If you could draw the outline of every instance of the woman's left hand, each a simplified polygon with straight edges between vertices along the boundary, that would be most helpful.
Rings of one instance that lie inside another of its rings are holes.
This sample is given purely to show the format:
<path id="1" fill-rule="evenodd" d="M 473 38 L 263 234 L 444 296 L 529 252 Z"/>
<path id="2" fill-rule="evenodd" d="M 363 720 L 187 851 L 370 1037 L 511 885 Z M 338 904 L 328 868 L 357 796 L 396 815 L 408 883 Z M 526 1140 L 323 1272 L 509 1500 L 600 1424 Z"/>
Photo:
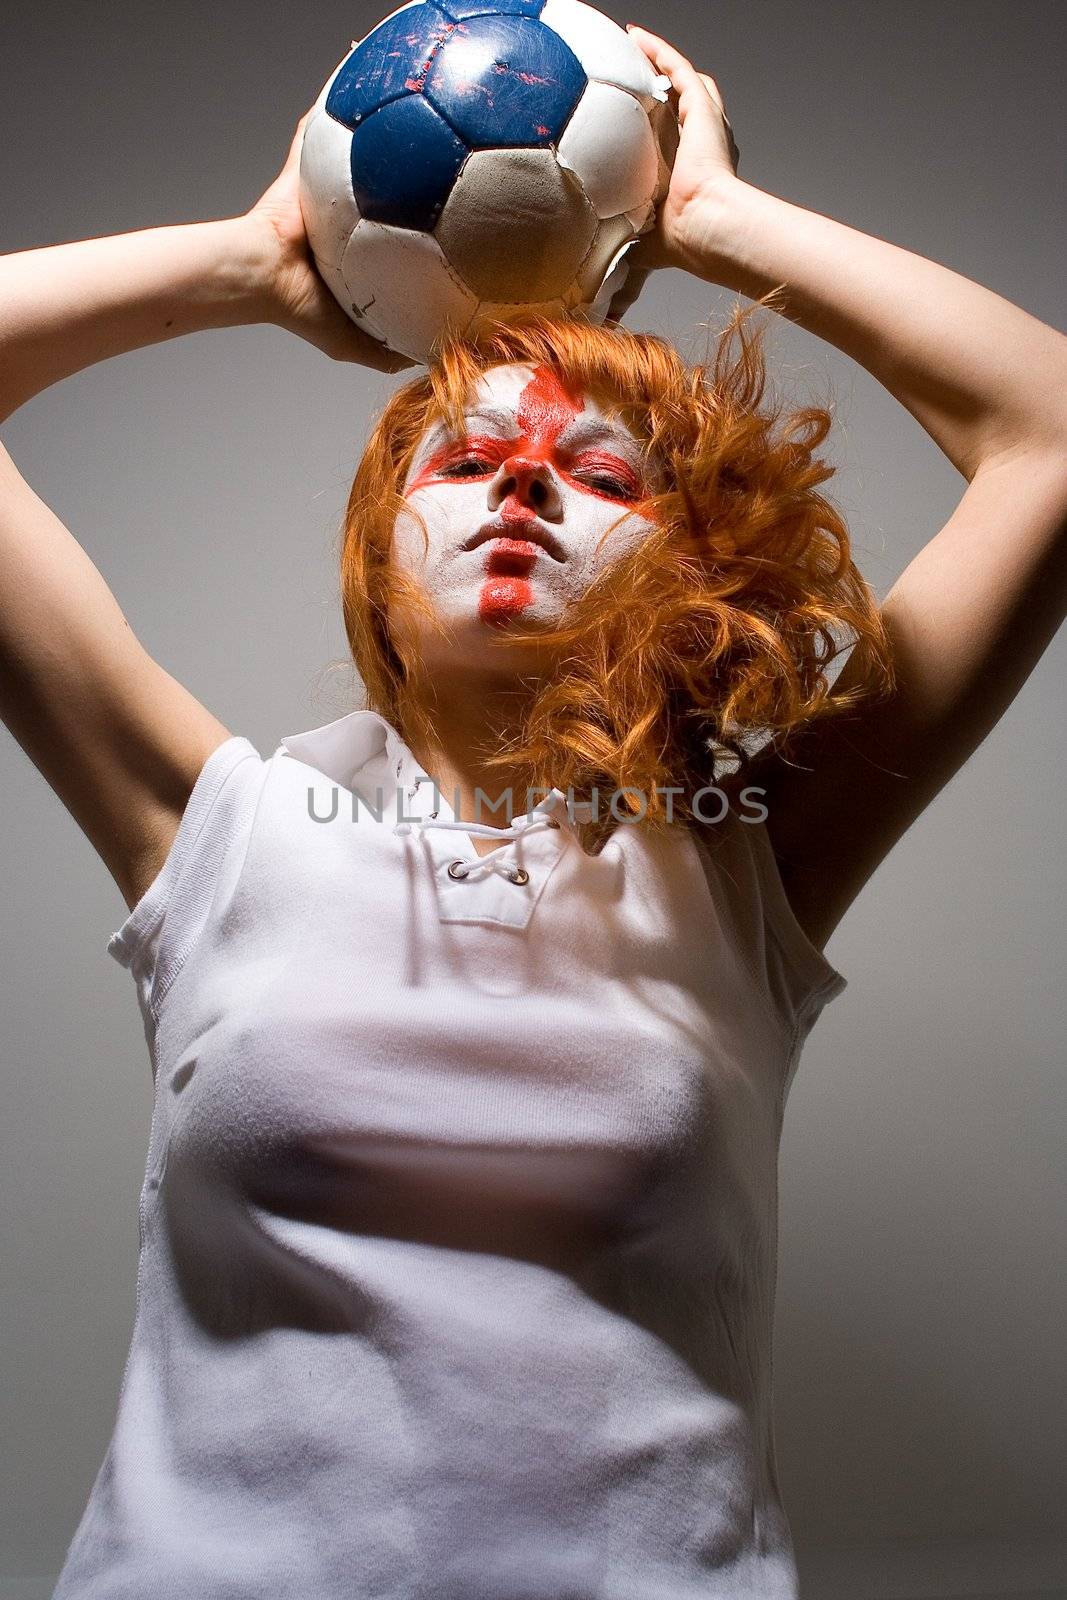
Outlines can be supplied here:
<path id="1" fill-rule="evenodd" d="M 348 317 L 317 269 L 303 218 L 300 197 L 300 160 L 305 128 L 312 113 L 310 108 L 297 124 L 285 164 L 272 183 L 242 219 L 257 244 L 255 252 L 263 300 L 271 320 L 309 342 L 337 361 L 361 364 L 386 372 L 397 372 L 413 365 L 409 358 L 393 352 L 361 329 Z"/>
<path id="2" fill-rule="evenodd" d="M 627 283 L 612 304 L 610 315 L 616 319 L 632 304 L 650 270 L 671 265 L 693 270 L 699 262 L 705 277 L 707 263 L 714 255 L 714 237 L 732 186 L 737 183 L 739 152 L 718 86 L 712 76 L 699 72 L 687 58 L 659 36 L 630 23 L 627 30 L 658 71 L 669 79 L 676 99 L 680 134 L 669 190 L 660 207 L 655 228 L 630 252 L 631 269 Z"/>

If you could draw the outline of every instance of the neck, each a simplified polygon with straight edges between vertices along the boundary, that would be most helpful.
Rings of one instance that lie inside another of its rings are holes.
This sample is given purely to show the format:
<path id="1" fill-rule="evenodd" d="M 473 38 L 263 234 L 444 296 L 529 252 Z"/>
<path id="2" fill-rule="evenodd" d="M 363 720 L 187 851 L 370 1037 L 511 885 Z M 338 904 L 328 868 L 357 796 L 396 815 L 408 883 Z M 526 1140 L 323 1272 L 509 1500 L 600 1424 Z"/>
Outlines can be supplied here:
<path id="1" fill-rule="evenodd" d="M 517 739 L 538 687 L 537 680 L 467 672 L 458 682 L 441 673 L 433 682 L 410 687 L 410 697 L 423 716 L 413 716 L 407 742 L 424 771 L 434 778 L 459 820 L 504 826 L 527 811 L 528 771 L 511 761 L 489 763 Z M 543 797 L 536 792 L 529 804 Z"/>

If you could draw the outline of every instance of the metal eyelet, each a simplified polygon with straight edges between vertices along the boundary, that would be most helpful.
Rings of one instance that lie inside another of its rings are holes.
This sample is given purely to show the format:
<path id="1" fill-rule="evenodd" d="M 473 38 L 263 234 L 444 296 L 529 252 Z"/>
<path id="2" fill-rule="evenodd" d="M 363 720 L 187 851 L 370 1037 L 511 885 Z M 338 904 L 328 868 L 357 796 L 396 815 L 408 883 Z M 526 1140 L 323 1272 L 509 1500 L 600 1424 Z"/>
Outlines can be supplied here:
<path id="1" fill-rule="evenodd" d="M 452 879 L 463 879 L 467 877 L 468 873 L 468 866 L 461 860 L 458 859 L 451 862 L 447 868 L 448 874 Z"/>
<path id="2" fill-rule="evenodd" d="M 511 874 L 511 881 L 518 885 L 523 885 L 529 882 L 529 874 L 527 870 L 521 867 L 516 867 Z"/>

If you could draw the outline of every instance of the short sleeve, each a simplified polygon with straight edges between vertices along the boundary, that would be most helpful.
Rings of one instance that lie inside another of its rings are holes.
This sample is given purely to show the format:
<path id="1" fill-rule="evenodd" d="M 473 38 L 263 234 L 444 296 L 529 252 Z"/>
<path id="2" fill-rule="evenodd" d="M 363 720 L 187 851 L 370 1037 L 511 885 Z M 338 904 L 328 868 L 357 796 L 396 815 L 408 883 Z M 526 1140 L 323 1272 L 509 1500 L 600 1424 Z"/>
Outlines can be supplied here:
<path id="1" fill-rule="evenodd" d="M 765 822 L 741 815 L 731 808 L 720 822 L 707 826 L 693 825 L 718 910 L 729 937 L 756 984 L 771 1005 L 785 1037 L 794 1043 L 808 1034 L 822 1008 L 846 987 L 847 981 L 805 933 L 791 907 Z"/>
<path id="2" fill-rule="evenodd" d="M 756 870 L 761 885 L 764 914 L 793 976 L 794 986 L 793 1005 L 798 1011 L 810 1007 L 817 999 L 824 1005 L 841 993 L 847 985 L 847 980 L 817 947 L 802 928 L 788 899 L 772 844 L 763 821 L 739 823 L 752 851 Z"/>
<path id="3" fill-rule="evenodd" d="M 235 735 L 221 743 L 207 758 L 193 786 L 167 856 L 158 873 L 121 925 L 108 939 L 107 952 L 136 978 L 146 1022 L 178 971 L 210 906 L 221 868 L 247 828 L 266 764 L 248 738 Z"/>

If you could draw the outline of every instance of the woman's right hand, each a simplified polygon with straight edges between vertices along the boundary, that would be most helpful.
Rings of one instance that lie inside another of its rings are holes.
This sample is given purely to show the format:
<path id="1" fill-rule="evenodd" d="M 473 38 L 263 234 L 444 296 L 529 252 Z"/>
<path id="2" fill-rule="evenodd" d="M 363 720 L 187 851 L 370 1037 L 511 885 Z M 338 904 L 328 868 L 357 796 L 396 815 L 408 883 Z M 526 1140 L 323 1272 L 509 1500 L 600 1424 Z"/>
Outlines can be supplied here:
<path id="1" fill-rule="evenodd" d="M 269 320 L 304 338 L 335 360 L 354 362 L 392 373 L 415 365 L 409 358 L 391 351 L 357 327 L 344 312 L 315 266 L 299 202 L 299 162 L 304 130 L 310 115 L 310 110 L 299 121 L 286 161 L 280 173 L 242 220 L 257 233 L 256 257 Z"/>
<path id="2" fill-rule="evenodd" d="M 654 68 L 670 80 L 679 126 L 679 141 L 668 192 L 659 206 L 655 228 L 640 239 L 630 254 L 628 278 L 611 303 L 609 318 L 619 321 L 635 300 L 651 271 L 672 265 L 709 277 L 702 269 L 707 261 L 714 261 L 715 232 L 731 208 L 731 198 L 744 186 L 737 176 L 740 155 L 716 79 L 699 71 L 677 49 L 655 34 L 632 23 L 626 25 L 630 36 L 648 57 Z"/>

